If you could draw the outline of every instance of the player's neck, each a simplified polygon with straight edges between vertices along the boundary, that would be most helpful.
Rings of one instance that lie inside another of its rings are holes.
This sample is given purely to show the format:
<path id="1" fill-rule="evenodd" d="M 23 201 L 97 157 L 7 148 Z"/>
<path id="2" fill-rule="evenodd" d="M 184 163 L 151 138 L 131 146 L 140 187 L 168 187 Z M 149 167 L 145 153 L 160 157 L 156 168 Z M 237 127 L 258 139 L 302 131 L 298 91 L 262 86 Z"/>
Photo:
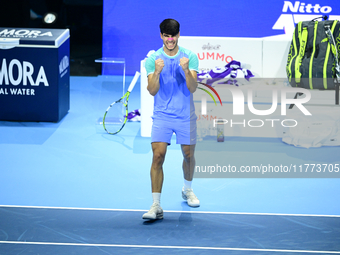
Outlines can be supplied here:
<path id="1" fill-rule="evenodd" d="M 164 52 L 169 56 L 174 56 L 178 53 L 179 47 L 177 44 L 176 47 L 172 50 L 168 50 L 164 45 L 163 48 Z"/>

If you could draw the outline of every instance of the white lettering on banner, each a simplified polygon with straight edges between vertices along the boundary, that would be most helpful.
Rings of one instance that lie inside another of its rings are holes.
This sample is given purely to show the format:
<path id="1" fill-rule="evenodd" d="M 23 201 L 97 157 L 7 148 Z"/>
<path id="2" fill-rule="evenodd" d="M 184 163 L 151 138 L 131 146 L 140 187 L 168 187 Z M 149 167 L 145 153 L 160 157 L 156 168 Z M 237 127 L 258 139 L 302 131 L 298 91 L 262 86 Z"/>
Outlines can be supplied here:
<path id="1" fill-rule="evenodd" d="M 0 88 L 0 96 L 3 95 L 22 95 L 35 96 L 35 90 L 33 89 L 14 88 L 10 88 L 9 90 L 6 88 Z"/>
<path id="2" fill-rule="evenodd" d="M 0 32 L 0 34 L 1 36 L 14 35 L 15 30 L 14 29 L 9 31 L 7 30 L 9 29 L 6 29 Z"/>
<path id="3" fill-rule="evenodd" d="M 35 91 L 34 89 L 30 89 L 14 88 L 10 88 L 10 91 L 11 95 L 29 95 L 33 96 L 35 95 Z"/>
<path id="4" fill-rule="evenodd" d="M 1 31 L 0 32 L 0 36 L 10 37 L 34 37 L 51 36 L 49 37 L 53 36 L 52 32 L 50 31 L 43 33 L 41 32 L 43 31 L 35 30 L 24 30 L 26 29 L 18 30 L 14 29 L 8 30 L 9 29 L 5 29 Z"/>
<path id="5" fill-rule="evenodd" d="M 0 70 L 0 85 L 12 85 L 16 86 L 22 83 L 24 86 L 28 85 L 35 86 L 39 86 L 41 82 L 45 86 L 49 86 L 49 84 L 45 72 L 44 67 L 40 65 L 40 68 L 35 81 L 34 81 L 33 77 L 34 71 L 34 66 L 29 62 L 25 61 L 21 64 L 20 60 L 15 59 L 11 60 L 7 68 L 7 64 L 6 59 L 2 59 L 2 64 Z M 16 78 L 13 71 L 17 71 Z"/>
<path id="6" fill-rule="evenodd" d="M 5 80 L 5 84 L 8 85 L 9 83 L 7 68 L 6 59 L 3 59 L 2 64 L 2 66 L 0 70 L 0 85 L 4 84 L 3 83 L 3 80 Z"/>
<path id="7" fill-rule="evenodd" d="M 294 5 L 292 2 L 288 1 L 284 1 L 284 5 L 282 11 L 282 12 L 286 12 L 289 10 L 292 12 L 296 13 L 298 12 L 303 13 L 307 12 L 306 13 L 330 13 L 332 10 L 333 9 L 329 6 L 325 6 L 321 7 L 319 4 L 315 4 L 315 5 L 302 3 L 299 1 L 295 1 Z"/>
<path id="8" fill-rule="evenodd" d="M 0 88 L 0 95 L 8 95 L 8 93 L 7 88 Z"/>
<path id="9" fill-rule="evenodd" d="M 9 67 L 8 69 L 12 71 L 9 72 L 9 79 L 12 85 L 19 85 L 22 79 L 22 70 L 21 63 L 17 60 L 15 59 L 10 62 Z M 16 81 L 13 75 L 13 71 L 15 64 L 17 67 L 18 71 L 18 75 Z"/>
<path id="10" fill-rule="evenodd" d="M 292 2 L 288 1 L 284 1 L 282 12 L 283 12 L 277 20 L 271 29 L 278 30 L 284 30 L 286 35 L 287 34 L 291 35 L 293 32 L 296 24 L 301 21 L 305 21 L 314 19 L 319 17 L 325 14 L 332 12 L 332 6 L 322 6 L 319 4 L 314 5 L 309 3 L 308 4 L 298 1 Z M 329 18 L 331 20 L 339 19 L 340 17 L 339 15 L 330 15 Z M 288 12 L 294 13 L 289 15 Z"/>
<path id="11" fill-rule="evenodd" d="M 32 78 L 32 75 L 34 71 L 34 68 L 32 64 L 28 62 L 24 61 L 23 64 L 23 85 L 27 85 L 27 80 L 29 80 L 30 84 L 34 84 L 34 82 Z"/>
<path id="12" fill-rule="evenodd" d="M 59 65 L 59 72 L 61 76 L 61 77 L 65 75 L 68 72 L 64 72 L 69 66 L 69 59 L 67 55 L 65 55 L 62 59 Z"/>

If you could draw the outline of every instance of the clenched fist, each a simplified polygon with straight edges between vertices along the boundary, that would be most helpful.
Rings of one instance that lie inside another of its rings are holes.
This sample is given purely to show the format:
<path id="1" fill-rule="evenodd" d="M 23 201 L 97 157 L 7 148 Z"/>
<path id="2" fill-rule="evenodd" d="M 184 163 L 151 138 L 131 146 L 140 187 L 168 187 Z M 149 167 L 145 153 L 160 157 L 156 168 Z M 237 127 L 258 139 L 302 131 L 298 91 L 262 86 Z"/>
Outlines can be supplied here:
<path id="1" fill-rule="evenodd" d="M 185 71 L 189 69 L 189 59 L 185 57 L 184 57 L 180 59 L 180 66 L 182 67 L 183 71 Z"/>
<path id="2" fill-rule="evenodd" d="M 155 60 L 155 73 L 161 73 L 162 70 L 164 66 L 164 61 L 162 59 L 159 59 Z"/>

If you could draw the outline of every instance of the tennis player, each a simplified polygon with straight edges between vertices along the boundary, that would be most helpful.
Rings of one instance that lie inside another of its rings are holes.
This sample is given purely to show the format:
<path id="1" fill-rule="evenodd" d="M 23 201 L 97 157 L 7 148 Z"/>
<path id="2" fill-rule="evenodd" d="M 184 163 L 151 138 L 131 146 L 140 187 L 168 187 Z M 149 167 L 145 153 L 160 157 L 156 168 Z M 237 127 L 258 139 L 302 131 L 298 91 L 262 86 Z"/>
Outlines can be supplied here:
<path id="1" fill-rule="evenodd" d="M 151 142 L 153 154 L 151 169 L 151 180 L 153 203 L 149 211 L 143 215 L 143 219 L 149 219 L 154 220 L 163 218 L 163 211 L 160 205 L 160 200 L 163 182 L 163 164 L 167 150 L 167 146 L 170 144 L 173 133 L 176 134 L 177 144 L 180 144 L 183 156 L 183 163 L 184 185 L 182 191 L 182 196 L 189 206 L 194 207 L 200 206 L 200 202 L 195 195 L 191 187 L 192 183 L 195 164 L 194 154 L 196 141 L 196 117 L 192 94 L 196 91 L 197 85 L 198 59 L 196 54 L 191 51 L 178 46 L 178 40 L 180 36 L 180 25 L 175 19 L 165 19 L 160 25 L 160 36 L 163 42 L 163 47 L 152 54 L 146 61 L 145 66 L 148 77 L 148 90 L 150 94 L 154 96 L 154 103 L 153 122 L 151 138 Z"/>

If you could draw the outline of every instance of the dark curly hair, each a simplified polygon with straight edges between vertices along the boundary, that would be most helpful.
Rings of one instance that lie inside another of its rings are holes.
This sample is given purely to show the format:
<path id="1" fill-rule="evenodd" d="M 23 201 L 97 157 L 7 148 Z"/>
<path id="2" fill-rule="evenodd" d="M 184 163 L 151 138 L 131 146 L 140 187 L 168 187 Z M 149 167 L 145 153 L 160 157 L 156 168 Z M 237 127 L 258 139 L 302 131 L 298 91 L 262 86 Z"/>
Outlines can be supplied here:
<path id="1" fill-rule="evenodd" d="M 164 33 L 169 35 L 174 36 L 178 34 L 180 30 L 180 25 L 177 20 L 171 19 L 166 19 L 162 21 L 160 25 L 160 30 L 161 34 L 165 34 Z"/>

